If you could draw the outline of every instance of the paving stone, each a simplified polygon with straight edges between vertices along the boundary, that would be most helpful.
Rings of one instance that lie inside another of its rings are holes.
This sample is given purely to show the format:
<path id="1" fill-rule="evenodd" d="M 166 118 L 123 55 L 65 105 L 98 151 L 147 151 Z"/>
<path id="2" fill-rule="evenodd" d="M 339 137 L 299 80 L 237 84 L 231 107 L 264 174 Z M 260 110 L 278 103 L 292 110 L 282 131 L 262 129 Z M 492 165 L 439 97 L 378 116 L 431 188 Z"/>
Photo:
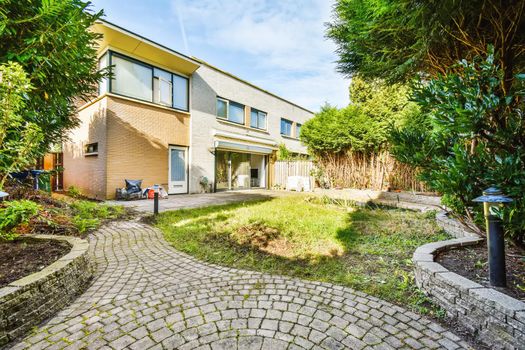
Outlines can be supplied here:
<path id="1" fill-rule="evenodd" d="M 215 342 L 211 343 L 211 348 L 214 350 L 227 350 L 237 348 L 237 343 L 236 339 L 232 338 L 227 338 L 229 339 L 222 339 Z"/>
<path id="2" fill-rule="evenodd" d="M 289 344 L 286 342 L 279 340 L 275 339 L 265 338 L 263 342 L 262 349 L 263 350 L 286 350 Z"/>
<path id="3" fill-rule="evenodd" d="M 165 339 L 172 335 L 172 331 L 167 328 L 164 328 L 164 327 L 150 334 L 150 336 L 156 343 L 160 343 Z"/>
<path id="4" fill-rule="evenodd" d="M 310 333 L 308 339 L 311 341 L 315 344 L 320 344 L 323 339 L 327 337 L 328 336 L 324 333 L 313 329 Z"/>
<path id="5" fill-rule="evenodd" d="M 126 349 L 128 346 L 135 342 L 135 339 L 128 335 L 125 335 L 109 343 L 109 347 L 110 346 L 116 350 Z"/>
<path id="6" fill-rule="evenodd" d="M 140 350 L 147 349 L 155 345 L 155 343 L 152 339 L 148 337 L 144 337 L 134 343 L 130 345 L 130 349 L 133 350 Z"/>
<path id="7" fill-rule="evenodd" d="M 248 336 L 250 337 L 240 337 L 238 340 L 238 348 L 241 349 L 250 349 L 257 350 L 261 349 L 263 341 L 263 337 L 252 336 Z"/>
<path id="8" fill-rule="evenodd" d="M 75 302 L 23 340 L 11 345 L 13 349 L 150 349 L 321 349 L 401 349 L 405 347 L 436 349 L 469 348 L 466 343 L 443 327 L 407 310 L 351 289 L 326 283 L 310 282 L 286 277 L 269 275 L 206 264 L 174 250 L 162 237 L 162 233 L 146 224 L 131 221 L 112 223 L 90 236 L 90 255 L 97 264 L 97 277 L 88 290 Z"/>

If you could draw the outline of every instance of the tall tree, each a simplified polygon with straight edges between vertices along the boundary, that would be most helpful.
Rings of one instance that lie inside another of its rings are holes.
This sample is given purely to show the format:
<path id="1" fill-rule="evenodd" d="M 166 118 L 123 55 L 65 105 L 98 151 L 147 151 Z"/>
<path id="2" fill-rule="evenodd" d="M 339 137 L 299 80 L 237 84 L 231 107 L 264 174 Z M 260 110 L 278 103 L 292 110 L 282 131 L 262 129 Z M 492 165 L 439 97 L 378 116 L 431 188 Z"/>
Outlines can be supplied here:
<path id="1" fill-rule="evenodd" d="M 101 16 L 103 12 L 93 12 L 90 8 L 90 3 L 79 0 L 0 0 L 0 63 L 18 62 L 28 74 L 33 89 L 27 92 L 23 118 L 38 125 L 44 133 L 45 138 L 40 146 L 42 151 L 51 143 L 61 141 L 67 130 L 77 125 L 78 121 L 75 116 L 75 99 L 87 99 L 94 93 L 98 82 L 105 73 L 97 71 L 96 42 L 100 35 L 89 31 L 89 27 Z"/>
<path id="2" fill-rule="evenodd" d="M 43 141 L 43 134 L 39 126 L 34 123 L 24 121 L 20 113 L 25 109 L 26 101 L 25 97 L 32 89 L 27 75 L 19 64 L 13 63 L 0 65 L 0 190 L 3 189 L 4 184 L 11 172 L 18 171 L 34 163 L 38 155 L 38 145 Z"/>
<path id="3" fill-rule="evenodd" d="M 518 243 L 525 244 L 525 143 L 525 74 L 516 74 L 514 83 L 506 96 L 499 97 L 501 83 L 504 79 L 503 71 L 495 64 L 494 56 L 490 50 L 489 55 L 483 58 L 479 57 L 471 62 L 464 61 L 454 66 L 451 73 L 415 86 L 413 98 L 420 105 L 425 118 L 408 124 L 398 129 L 393 129 L 391 135 L 391 150 L 398 160 L 419 168 L 422 179 L 432 188 L 443 195 L 442 202 L 458 214 L 462 214 L 482 225 L 484 223 L 482 206 L 474 206 L 472 200 L 486 188 L 495 185 L 515 200 L 501 211 L 508 234 Z M 493 117 L 497 110 L 501 120 L 505 121 L 504 125 L 495 124 Z"/>
<path id="4" fill-rule="evenodd" d="M 424 73 L 431 77 L 444 73 L 457 62 L 463 59 L 471 60 L 474 56 L 486 56 L 488 45 L 494 45 L 496 56 L 505 78 L 502 84 L 502 92 L 507 93 L 513 80 L 513 72 L 522 71 L 525 66 L 525 1 L 521 0 L 390 0 L 338 0 L 334 9 L 334 21 L 328 25 L 327 35 L 337 43 L 339 56 L 339 70 L 346 75 L 351 75 L 357 72 L 365 77 L 381 77 L 393 81 L 405 80 L 419 73 Z"/>

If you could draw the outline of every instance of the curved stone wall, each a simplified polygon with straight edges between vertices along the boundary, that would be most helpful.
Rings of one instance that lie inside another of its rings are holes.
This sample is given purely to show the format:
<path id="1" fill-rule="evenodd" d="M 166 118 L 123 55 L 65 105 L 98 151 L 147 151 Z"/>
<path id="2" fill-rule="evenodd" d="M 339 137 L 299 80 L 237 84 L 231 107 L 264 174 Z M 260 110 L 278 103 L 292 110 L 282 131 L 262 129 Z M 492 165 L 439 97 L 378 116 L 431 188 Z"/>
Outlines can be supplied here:
<path id="1" fill-rule="evenodd" d="M 413 259 L 415 267 L 415 279 L 418 286 L 438 304 L 446 310 L 448 316 L 456 320 L 479 340 L 493 349 L 525 349 L 525 303 L 499 292 L 494 289 L 485 287 L 466 278 L 448 270 L 433 260 L 439 252 L 459 247 L 479 244 L 485 240 L 474 232 L 464 227 L 457 221 L 447 216 L 445 212 L 439 212 L 436 216 L 437 223 L 448 233 L 457 238 L 449 240 L 431 243 L 421 246 L 414 252 Z"/>
<path id="2" fill-rule="evenodd" d="M 0 289 L 0 347 L 24 334 L 32 328 L 56 313 L 72 301 L 86 289 L 93 275 L 94 270 L 89 258 L 88 251 L 89 245 L 87 241 L 80 238 L 48 235 L 35 235 L 29 237 L 38 239 L 57 240 L 67 241 L 71 246 L 70 252 L 52 264 L 40 271 L 13 282 Z"/>

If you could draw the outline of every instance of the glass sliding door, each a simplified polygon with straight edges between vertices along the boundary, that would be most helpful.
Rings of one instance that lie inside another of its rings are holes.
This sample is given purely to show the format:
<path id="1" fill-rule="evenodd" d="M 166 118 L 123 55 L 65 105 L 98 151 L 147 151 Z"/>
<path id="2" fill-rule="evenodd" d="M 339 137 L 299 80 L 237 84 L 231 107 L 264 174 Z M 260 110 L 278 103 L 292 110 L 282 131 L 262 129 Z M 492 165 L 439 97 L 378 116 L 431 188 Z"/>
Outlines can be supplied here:
<path id="1" fill-rule="evenodd" d="M 251 187 L 262 188 L 266 188 L 266 156 L 257 154 L 251 154 L 250 164 L 251 170 L 250 174 L 251 180 Z"/>
<path id="2" fill-rule="evenodd" d="M 229 156 L 229 152 L 221 151 L 216 151 L 216 190 L 226 190 L 230 189 L 230 175 Z"/>
<path id="3" fill-rule="evenodd" d="M 215 171 L 216 173 L 216 190 L 235 190 L 255 188 L 266 188 L 267 162 L 267 155 L 234 152 L 222 150 L 217 150 L 215 155 L 216 159 Z"/>
<path id="4" fill-rule="evenodd" d="M 242 153 L 235 153 L 230 153 L 231 174 L 231 189 L 250 189 L 250 154 Z"/>

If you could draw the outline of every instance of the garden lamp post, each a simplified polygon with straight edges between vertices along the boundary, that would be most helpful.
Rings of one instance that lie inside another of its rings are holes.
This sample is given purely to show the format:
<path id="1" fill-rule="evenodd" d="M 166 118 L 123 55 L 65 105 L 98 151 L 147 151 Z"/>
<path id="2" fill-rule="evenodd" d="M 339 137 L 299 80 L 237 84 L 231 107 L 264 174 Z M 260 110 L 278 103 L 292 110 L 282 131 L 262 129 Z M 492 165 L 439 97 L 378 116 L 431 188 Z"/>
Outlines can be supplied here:
<path id="1" fill-rule="evenodd" d="M 154 214 L 157 215 L 159 211 L 159 186 L 160 185 L 156 184 L 153 186 L 154 192 Z"/>
<path id="2" fill-rule="evenodd" d="M 489 269 L 489 277 L 491 285 L 497 287 L 506 287 L 506 270 L 505 263 L 504 240 L 504 232 L 502 222 L 496 212 L 496 208 L 501 207 L 514 200 L 504 195 L 498 188 L 490 187 L 484 191 L 482 196 L 476 198 L 472 201 L 484 204 L 484 214 L 486 221 L 487 238 Z"/>

